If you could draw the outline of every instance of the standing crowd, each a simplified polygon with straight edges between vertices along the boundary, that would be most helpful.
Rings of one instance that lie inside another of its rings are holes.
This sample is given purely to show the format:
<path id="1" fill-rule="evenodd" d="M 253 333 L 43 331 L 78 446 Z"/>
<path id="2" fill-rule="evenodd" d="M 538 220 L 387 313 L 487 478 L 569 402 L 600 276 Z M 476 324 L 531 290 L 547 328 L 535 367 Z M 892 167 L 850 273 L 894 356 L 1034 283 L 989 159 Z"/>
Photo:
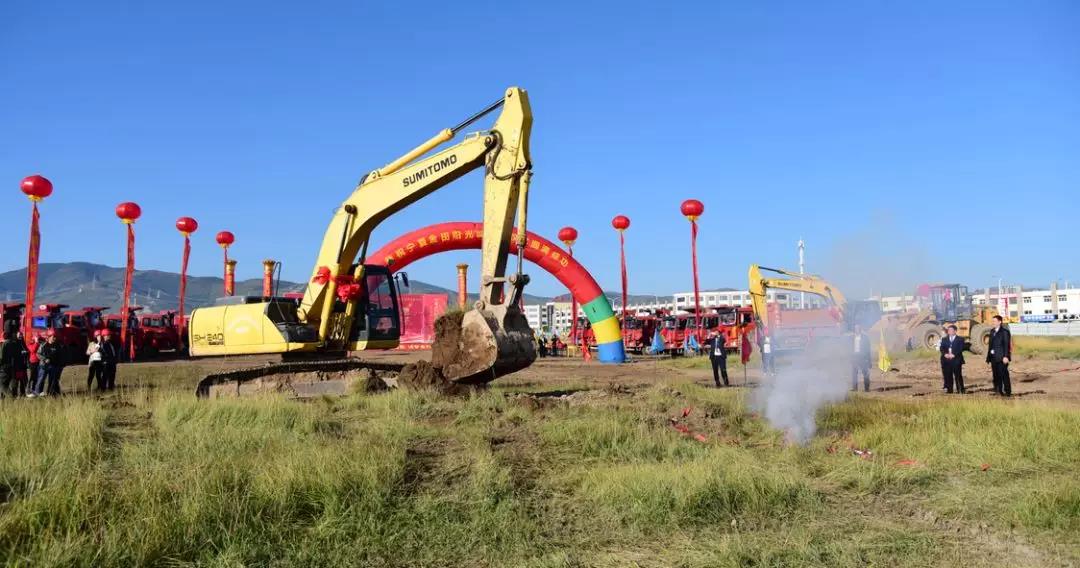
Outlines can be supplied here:
<path id="1" fill-rule="evenodd" d="M 17 325 L 9 325 L 5 331 L 4 340 L 0 345 L 0 398 L 42 398 L 61 395 L 61 377 L 64 369 L 70 362 L 70 351 L 58 342 L 55 333 L 51 328 L 28 343 Z M 87 382 L 87 392 L 91 389 L 96 379 L 98 392 L 114 389 L 117 365 L 120 354 L 119 346 L 112 341 L 110 329 L 96 330 L 85 352 L 89 359 Z"/>

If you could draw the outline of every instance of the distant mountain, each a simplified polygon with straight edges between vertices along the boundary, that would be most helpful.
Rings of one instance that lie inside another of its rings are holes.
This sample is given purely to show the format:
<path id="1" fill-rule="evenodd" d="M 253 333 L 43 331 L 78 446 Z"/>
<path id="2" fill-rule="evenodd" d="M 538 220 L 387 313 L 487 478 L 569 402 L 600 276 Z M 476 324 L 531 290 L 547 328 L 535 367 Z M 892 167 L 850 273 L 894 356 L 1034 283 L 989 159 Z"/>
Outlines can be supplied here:
<path id="1" fill-rule="evenodd" d="M 109 306 L 116 310 L 122 303 L 124 269 L 83 262 L 66 263 L 44 263 L 40 265 L 35 303 L 58 303 L 78 307 L 96 305 Z M 179 273 L 153 270 L 136 270 L 133 276 L 133 291 L 136 303 L 152 311 L 176 309 L 178 305 Z M 213 304 L 214 300 L 223 295 L 223 278 L 188 275 L 185 310 Z M 25 294 L 26 269 L 0 273 L 0 301 L 22 301 Z M 456 298 L 456 291 L 410 278 L 409 293 L 446 293 Z M 261 295 L 262 279 L 249 279 L 236 282 L 236 295 Z M 278 284 L 277 294 L 303 291 L 305 284 L 281 280 Z M 544 303 L 551 298 L 526 294 L 526 303 Z M 479 295 L 471 293 L 469 301 L 475 301 Z"/>

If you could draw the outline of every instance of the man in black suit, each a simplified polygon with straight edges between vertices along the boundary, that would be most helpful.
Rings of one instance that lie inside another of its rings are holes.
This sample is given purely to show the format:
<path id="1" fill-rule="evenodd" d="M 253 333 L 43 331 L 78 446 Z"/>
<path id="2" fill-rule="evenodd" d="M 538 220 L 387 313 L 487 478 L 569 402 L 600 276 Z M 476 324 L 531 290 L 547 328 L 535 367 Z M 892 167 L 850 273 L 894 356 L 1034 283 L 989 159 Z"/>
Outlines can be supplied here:
<path id="1" fill-rule="evenodd" d="M 957 393 L 966 393 L 962 373 L 962 367 L 965 363 L 963 355 L 964 345 L 964 340 L 957 335 L 957 326 L 949 325 L 947 329 L 947 335 L 943 337 L 940 345 L 941 359 L 940 358 L 946 392 L 950 394 L 954 392 L 954 384 Z"/>
<path id="2" fill-rule="evenodd" d="M 991 366 L 995 392 L 1002 396 L 1011 396 L 1011 384 L 1008 367 L 1010 361 L 1012 348 L 1010 331 L 1002 325 L 1003 321 L 1002 316 L 993 316 L 993 329 L 991 333 L 986 360 Z"/>
<path id="3" fill-rule="evenodd" d="M 853 329 L 852 352 L 852 391 L 858 391 L 858 377 L 860 372 L 863 374 L 864 392 L 869 392 L 870 378 L 870 370 L 872 362 L 870 343 L 868 337 L 863 331 L 861 326 L 856 324 Z"/>
<path id="4" fill-rule="evenodd" d="M 709 338 L 706 343 L 713 372 L 715 387 L 721 387 L 720 381 L 722 376 L 723 382 L 723 386 L 729 386 L 729 382 L 726 364 L 726 358 L 725 337 L 712 330 Z"/>

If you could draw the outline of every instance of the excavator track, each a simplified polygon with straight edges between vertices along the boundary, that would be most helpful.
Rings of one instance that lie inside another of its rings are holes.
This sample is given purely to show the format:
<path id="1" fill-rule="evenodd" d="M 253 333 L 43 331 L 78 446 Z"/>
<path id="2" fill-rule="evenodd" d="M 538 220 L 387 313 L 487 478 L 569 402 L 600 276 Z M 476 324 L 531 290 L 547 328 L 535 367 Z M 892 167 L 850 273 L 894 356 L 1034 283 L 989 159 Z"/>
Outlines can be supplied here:
<path id="1" fill-rule="evenodd" d="M 338 359 L 269 363 L 264 365 L 210 374 L 201 380 L 196 389 L 196 396 L 200 398 L 230 398 L 263 394 L 273 394 L 284 395 L 290 398 L 307 398 L 348 394 L 358 381 L 377 380 L 392 386 L 405 365 L 400 363 L 375 362 L 352 358 Z"/>

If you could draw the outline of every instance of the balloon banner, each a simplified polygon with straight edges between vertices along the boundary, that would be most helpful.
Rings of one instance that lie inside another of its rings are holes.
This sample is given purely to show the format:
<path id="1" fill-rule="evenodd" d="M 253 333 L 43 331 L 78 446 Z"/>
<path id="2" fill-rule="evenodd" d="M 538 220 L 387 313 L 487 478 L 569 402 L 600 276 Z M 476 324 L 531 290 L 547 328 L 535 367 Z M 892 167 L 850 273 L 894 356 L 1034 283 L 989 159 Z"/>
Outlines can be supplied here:
<path id="1" fill-rule="evenodd" d="M 124 280 L 124 296 L 122 302 L 121 341 L 121 346 L 127 346 L 129 353 L 129 360 L 134 360 L 135 356 L 135 350 L 134 341 L 128 344 L 129 319 L 131 292 L 134 267 L 135 237 L 132 223 L 125 223 L 127 228 L 127 261 Z"/>
<path id="2" fill-rule="evenodd" d="M 184 303 L 186 291 L 187 278 L 186 275 L 189 263 L 190 249 L 190 238 L 185 233 L 181 268 L 179 290 L 179 333 L 182 338 L 186 324 L 185 315 L 185 310 Z"/>
<path id="3" fill-rule="evenodd" d="M 33 310 L 35 299 L 36 284 L 38 279 L 38 270 L 40 246 L 39 214 L 37 203 L 33 202 L 28 257 L 28 266 L 27 271 L 25 312 L 23 324 L 23 338 L 28 344 L 31 340 L 33 315 Z"/>

